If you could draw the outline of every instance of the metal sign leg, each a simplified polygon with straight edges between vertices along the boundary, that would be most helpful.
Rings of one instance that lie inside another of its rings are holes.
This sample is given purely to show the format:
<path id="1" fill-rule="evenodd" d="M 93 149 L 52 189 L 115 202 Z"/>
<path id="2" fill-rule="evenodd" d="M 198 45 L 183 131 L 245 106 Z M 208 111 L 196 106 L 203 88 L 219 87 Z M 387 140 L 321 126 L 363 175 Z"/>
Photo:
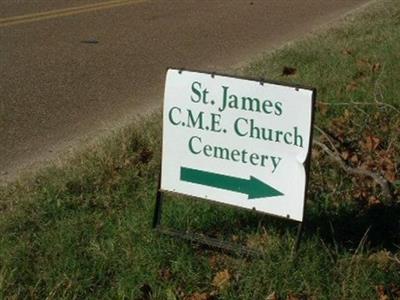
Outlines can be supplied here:
<path id="1" fill-rule="evenodd" d="M 161 224 L 162 208 L 163 200 L 163 194 L 161 190 L 161 170 L 160 172 L 158 186 L 156 198 L 156 203 L 154 212 L 153 221 L 152 225 L 153 229 L 159 228 L 159 227 Z"/>
<path id="2" fill-rule="evenodd" d="M 293 249 L 292 253 L 292 257 L 296 258 L 300 244 L 301 239 L 304 227 L 303 229 L 303 227 L 304 219 L 298 226 L 296 240 Z"/>
<path id="3" fill-rule="evenodd" d="M 153 229 L 157 228 L 160 226 L 161 222 L 162 209 L 163 195 L 161 191 L 158 191 L 157 193 L 155 210 L 153 218 L 153 223 L 152 225 Z"/>

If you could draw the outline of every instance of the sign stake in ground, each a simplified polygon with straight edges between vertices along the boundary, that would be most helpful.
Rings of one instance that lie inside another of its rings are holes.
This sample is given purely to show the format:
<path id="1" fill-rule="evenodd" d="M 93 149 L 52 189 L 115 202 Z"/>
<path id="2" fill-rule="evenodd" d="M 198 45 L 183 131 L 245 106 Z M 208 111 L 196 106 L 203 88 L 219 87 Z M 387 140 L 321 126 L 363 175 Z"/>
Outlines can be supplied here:
<path id="1" fill-rule="evenodd" d="M 155 227 L 160 223 L 162 192 L 173 192 L 234 206 L 250 209 L 299 222 L 303 221 L 311 146 L 313 115 L 315 103 L 315 89 L 246 79 L 200 72 L 169 69 L 167 73 L 164 98 L 163 117 L 162 169 L 160 177 L 160 186 L 154 222 Z"/>

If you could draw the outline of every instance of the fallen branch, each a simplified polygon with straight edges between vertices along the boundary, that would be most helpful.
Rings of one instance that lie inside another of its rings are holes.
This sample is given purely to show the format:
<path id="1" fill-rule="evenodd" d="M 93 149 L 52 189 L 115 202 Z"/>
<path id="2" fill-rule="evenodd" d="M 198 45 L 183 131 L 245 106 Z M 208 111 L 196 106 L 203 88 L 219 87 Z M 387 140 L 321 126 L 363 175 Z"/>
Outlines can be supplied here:
<path id="1" fill-rule="evenodd" d="M 383 95 L 382 90 L 380 86 L 380 81 L 381 77 L 384 72 L 384 68 L 385 66 L 383 63 L 382 68 L 382 70 L 378 76 L 374 84 L 374 97 L 373 102 L 361 102 L 357 101 L 343 102 L 330 102 L 318 101 L 318 103 L 328 106 L 350 106 L 360 111 L 365 114 L 367 114 L 366 113 L 358 107 L 365 106 L 372 106 L 385 107 L 391 109 L 396 112 L 400 114 L 400 109 L 389 103 L 384 102 L 380 100 L 378 100 L 378 96 L 382 99 L 383 99 Z"/>
<path id="2" fill-rule="evenodd" d="M 385 107 L 393 110 L 397 113 L 400 113 L 400 110 L 398 109 L 394 106 L 388 103 L 380 102 L 382 101 L 375 100 L 375 102 L 360 102 L 356 101 L 344 102 L 334 102 L 330 103 L 330 102 L 319 101 L 318 103 L 328 106 L 350 106 L 354 108 L 355 108 L 358 106 L 372 106 Z"/>
<path id="3" fill-rule="evenodd" d="M 373 172 L 363 168 L 355 168 L 348 165 L 344 162 L 333 143 L 327 134 L 323 130 L 318 127 L 316 127 L 318 131 L 322 133 L 328 140 L 334 150 L 332 151 L 328 146 L 321 142 L 315 139 L 313 140 L 313 144 L 314 144 L 321 148 L 333 161 L 337 162 L 344 171 L 349 174 L 361 176 L 365 176 L 373 179 L 381 188 L 385 198 L 391 199 L 392 197 L 388 181 L 384 177 L 379 174 Z"/>

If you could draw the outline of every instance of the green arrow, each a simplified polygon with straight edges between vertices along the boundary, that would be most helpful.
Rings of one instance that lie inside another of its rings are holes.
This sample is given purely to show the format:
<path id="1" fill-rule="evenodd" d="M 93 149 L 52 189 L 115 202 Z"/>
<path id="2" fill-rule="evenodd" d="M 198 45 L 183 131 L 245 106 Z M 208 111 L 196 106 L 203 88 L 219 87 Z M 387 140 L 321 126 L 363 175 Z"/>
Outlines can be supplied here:
<path id="1" fill-rule="evenodd" d="M 188 182 L 222 189 L 236 192 L 241 193 L 247 194 L 249 199 L 279 196 L 284 195 L 284 194 L 265 183 L 254 177 L 250 175 L 250 179 L 245 179 L 209 172 L 191 168 L 181 167 L 180 180 Z"/>

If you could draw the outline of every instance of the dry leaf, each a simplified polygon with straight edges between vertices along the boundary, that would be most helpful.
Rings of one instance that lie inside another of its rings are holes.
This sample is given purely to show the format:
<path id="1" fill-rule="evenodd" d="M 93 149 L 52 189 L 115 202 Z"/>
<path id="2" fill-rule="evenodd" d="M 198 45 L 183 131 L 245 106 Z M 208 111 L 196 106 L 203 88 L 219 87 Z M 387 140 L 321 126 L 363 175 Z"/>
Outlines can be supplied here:
<path id="1" fill-rule="evenodd" d="M 372 72 L 373 72 L 375 73 L 380 71 L 381 67 L 380 63 L 376 63 L 374 64 L 373 64 L 371 68 Z"/>
<path id="2" fill-rule="evenodd" d="M 283 69 L 282 74 L 282 76 L 287 76 L 296 74 L 297 70 L 296 68 L 290 67 L 285 66 Z"/>
<path id="3" fill-rule="evenodd" d="M 381 203 L 379 199 L 375 196 L 370 196 L 368 200 L 368 205 L 371 206 L 377 205 Z"/>
<path id="4" fill-rule="evenodd" d="M 159 272 L 160 278 L 165 281 L 169 281 L 171 279 L 172 275 L 171 271 L 167 268 L 163 269 L 162 268 Z"/>
<path id="5" fill-rule="evenodd" d="M 326 115 L 326 114 L 328 110 L 328 105 L 324 103 L 318 102 L 317 103 L 317 109 L 321 115 Z"/>
<path id="6" fill-rule="evenodd" d="M 268 236 L 266 232 L 264 232 L 261 234 L 249 235 L 246 242 L 247 247 L 251 248 L 252 249 L 257 249 L 261 251 L 265 249 L 267 247 L 268 243 Z"/>
<path id="7" fill-rule="evenodd" d="M 290 294 L 287 296 L 287 300 L 307 300 L 307 296 L 303 294 Z"/>
<path id="8" fill-rule="evenodd" d="M 322 152 L 317 148 L 315 148 L 311 153 L 313 159 L 318 160 L 321 156 Z"/>
<path id="9" fill-rule="evenodd" d="M 345 150 L 341 152 L 341 156 L 343 160 L 347 160 L 349 158 L 350 154 L 351 153 L 347 150 Z"/>
<path id="10" fill-rule="evenodd" d="M 229 286 L 231 277 L 231 275 L 227 269 L 224 269 L 226 270 L 217 273 L 214 278 L 212 284 L 215 287 L 220 290 L 222 290 Z"/>
<path id="11" fill-rule="evenodd" d="M 353 154 L 350 159 L 351 162 L 355 165 L 357 165 L 359 161 L 359 159 L 357 155 L 358 154 Z"/>
<path id="12" fill-rule="evenodd" d="M 346 87 L 346 90 L 349 91 L 354 91 L 356 90 L 358 86 L 356 82 L 354 81 L 350 82 Z"/>
<path id="13" fill-rule="evenodd" d="M 217 267 L 218 263 L 218 261 L 217 256 L 214 255 L 210 257 L 209 260 L 209 264 L 212 269 L 215 269 Z"/>
<path id="14" fill-rule="evenodd" d="M 384 172 L 384 176 L 389 182 L 393 183 L 395 182 L 397 178 L 396 176 L 396 172 L 393 170 L 388 170 Z"/>
<path id="15" fill-rule="evenodd" d="M 396 165 L 393 160 L 392 156 L 390 153 L 386 152 L 381 152 L 382 158 L 381 156 L 380 167 L 383 172 L 385 179 L 392 183 L 396 181 L 397 177 L 396 170 Z"/>
<path id="16" fill-rule="evenodd" d="M 348 55 L 352 55 L 353 51 L 352 49 L 346 48 L 342 50 L 342 54 Z"/>
<path id="17" fill-rule="evenodd" d="M 361 79 L 361 80 L 365 78 L 366 76 L 364 72 L 362 71 L 358 71 L 353 77 L 353 79 L 358 80 L 356 79 Z"/>
<path id="18" fill-rule="evenodd" d="M 239 241 L 239 236 L 237 235 L 232 235 L 232 237 L 231 238 L 233 242 L 235 242 Z"/>
<path id="19" fill-rule="evenodd" d="M 352 197 L 358 199 L 361 198 L 362 194 L 361 196 L 361 191 L 357 190 L 356 190 L 354 191 L 353 191 L 352 195 L 354 196 Z"/>
<path id="20" fill-rule="evenodd" d="M 371 136 L 367 136 L 364 143 L 364 147 L 367 148 L 365 149 L 371 152 L 373 151 L 379 146 L 380 140 L 378 137 Z"/>
<path id="21" fill-rule="evenodd" d="M 153 153 L 150 149 L 144 148 L 144 150 L 143 148 L 139 154 L 139 161 L 144 164 L 147 164 L 151 159 L 153 155 Z"/>
<path id="22" fill-rule="evenodd" d="M 343 114 L 343 115 L 345 119 L 346 120 L 350 120 L 348 119 L 352 118 L 353 114 L 350 110 L 346 109 L 345 110 Z"/>
<path id="23" fill-rule="evenodd" d="M 368 157 L 364 158 L 364 162 L 361 164 L 361 168 L 372 171 L 376 171 L 377 167 L 375 159 L 374 161 L 370 156 L 366 156 Z"/>
<path id="24" fill-rule="evenodd" d="M 272 293 L 265 298 L 265 300 L 277 300 L 279 299 L 276 293 L 277 292 L 274 292 Z"/>
<path id="25" fill-rule="evenodd" d="M 377 264 L 378 267 L 383 270 L 389 268 L 392 263 L 392 261 L 390 257 L 391 253 L 389 251 L 385 250 L 382 250 L 369 255 L 368 260 L 369 260 Z"/>
<path id="26" fill-rule="evenodd" d="M 384 286 L 382 285 L 378 285 L 376 289 L 377 289 L 378 297 L 379 300 L 388 300 L 390 299 L 388 295 L 386 294 L 386 290 Z"/>

